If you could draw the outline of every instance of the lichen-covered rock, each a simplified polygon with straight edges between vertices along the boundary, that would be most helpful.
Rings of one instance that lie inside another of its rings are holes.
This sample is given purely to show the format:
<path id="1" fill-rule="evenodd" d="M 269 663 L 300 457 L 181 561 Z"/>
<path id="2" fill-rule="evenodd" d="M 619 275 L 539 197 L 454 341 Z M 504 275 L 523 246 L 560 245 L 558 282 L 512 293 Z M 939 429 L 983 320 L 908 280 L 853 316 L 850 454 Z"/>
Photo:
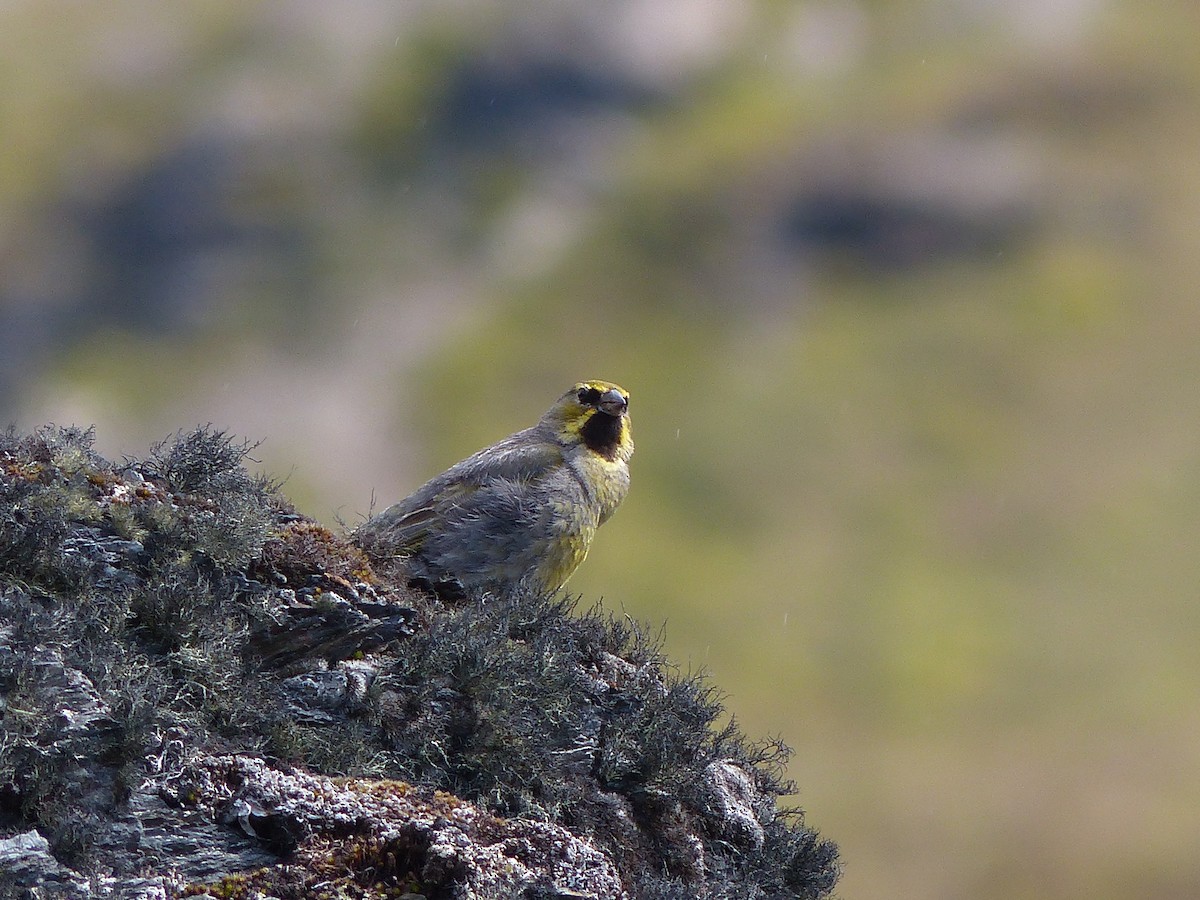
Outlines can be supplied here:
<path id="1" fill-rule="evenodd" d="M 205 810 L 212 817 L 287 854 L 289 865 L 281 869 L 265 869 L 241 875 L 243 884 L 276 896 L 299 895 L 317 881 L 334 886 L 344 879 L 354 883 L 364 868 L 388 868 L 392 879 L 420 886 L 421 891 L 448 897 L 517 897 L 531 887 L 552 894 L 571 891 L 600 900 L 627 896 L 612 858 L 593 843 L 551 823 L 501 818 L 453 796 L 390 780 L 337 779 L 277 769 L 260 759 L 244 756 L 203 757 L 188 764 L 167 788 L 176 803 Z M 226 884 L 206 888 L 193 884 L 185 893 L 225 896 Z M 345 858 L 357 855 L 356 873 L 347 875 Z"/>
<path id="2" fill-rule="evenodd" d="M 61 897 L 87 897 L 87 889 L 83 878 L 60 864 L 51 853 L 48 841 L 34 829 L 0 840 L 0 896 L 18 895 L 18 892 L 27 892 L 32 896 L 32 889 L 36 888 L 56 894 Z"/>
<path id="3" fill-rule="evenodd" d="M 752 775 L 732 760 L 723 759 L 710 762 L 705 770 L 703 784 L 711 803 L 712 819 L 723 826 L 722 836 L 733 843 L 757 850 L 763 846 L 765 835 L 760 806 L 764 797 L 756 786 Z"/>
<path id="4" fill-rule="evenodd" d="M 113 465 L 92 452 L 90 432 L 49 428 L 30 436 L 0 435 L 0 895 L 44 898 L 309 897 L 319 893 L 360 898 L 419 896 L 490 898 L 819 898 L 830 892 L 838 874 L 836 848 L 774 802 L 792 787 L 781 775 L 788 751 L 777 743 L 749 744 L 732 725 L 716 727 L 721 710 L 703 679 L 676 677 L 644 630 L 599 611 L 578 615 L 569 599 L 521 595 L 499 600 L 467 596 L 453 602 L 411 591 L 403 571 L 375 571 L 357 548 L 295 512 L 274 486 L 241 468 L 248 447 L 207 428 L 181 435 L 143 460 Z"/>

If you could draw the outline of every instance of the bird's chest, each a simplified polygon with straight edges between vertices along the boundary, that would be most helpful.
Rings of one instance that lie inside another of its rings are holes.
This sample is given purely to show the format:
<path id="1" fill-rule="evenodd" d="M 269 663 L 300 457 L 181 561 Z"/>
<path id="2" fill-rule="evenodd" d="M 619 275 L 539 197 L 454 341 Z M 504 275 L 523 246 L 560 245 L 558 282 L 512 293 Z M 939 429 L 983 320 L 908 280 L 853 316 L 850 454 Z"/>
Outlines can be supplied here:
<path id="1" fill-rule="evenodd" d="M 592 453 L 578 457 L 573 462 L 573 466 L 582 484 L 590 506 L 596 517 L 595 526 L 601 525 L 610 517 L 626 496 L 629 488 L 629 473 L 627 464 L 621 461 L 609 461 Z"/>

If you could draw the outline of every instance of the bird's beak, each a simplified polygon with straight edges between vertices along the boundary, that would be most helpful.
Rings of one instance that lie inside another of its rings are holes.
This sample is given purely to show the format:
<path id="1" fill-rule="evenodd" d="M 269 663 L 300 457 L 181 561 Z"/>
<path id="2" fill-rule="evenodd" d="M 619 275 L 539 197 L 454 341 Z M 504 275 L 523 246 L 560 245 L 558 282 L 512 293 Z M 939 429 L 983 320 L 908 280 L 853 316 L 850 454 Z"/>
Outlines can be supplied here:
<path id="1" fill-rule="evenodd" d="M 622 415 L 627 411 L 628 405 L 627 398 L 615 389 L 611 389 L 602 394 L 598 403 L 598 408 L 603 412 L 614 417 L 618 417 Z"/>

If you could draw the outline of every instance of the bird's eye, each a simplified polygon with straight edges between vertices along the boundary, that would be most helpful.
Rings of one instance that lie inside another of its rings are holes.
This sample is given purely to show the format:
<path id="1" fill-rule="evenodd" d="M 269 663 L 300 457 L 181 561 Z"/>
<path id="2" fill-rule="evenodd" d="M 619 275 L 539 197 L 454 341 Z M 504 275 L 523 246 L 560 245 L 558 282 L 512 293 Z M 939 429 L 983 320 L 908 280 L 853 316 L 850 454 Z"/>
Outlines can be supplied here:
<path id="1" fill-rule="evenodd" d="M 584 405 L 595 406 L 599 401 L 601 394 L 596 388 L 580 388 L 577 395 L 579 402 Z"/>

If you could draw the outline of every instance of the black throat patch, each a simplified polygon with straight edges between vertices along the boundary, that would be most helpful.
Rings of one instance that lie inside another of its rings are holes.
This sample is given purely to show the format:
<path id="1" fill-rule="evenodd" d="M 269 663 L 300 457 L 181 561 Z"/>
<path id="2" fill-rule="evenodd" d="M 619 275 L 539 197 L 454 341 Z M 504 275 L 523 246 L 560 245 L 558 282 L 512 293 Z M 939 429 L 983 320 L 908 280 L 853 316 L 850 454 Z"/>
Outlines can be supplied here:
<path id="1" fill-rule="evenodd" d="M 581 436 L 586 446 L 609 461 L 616 460 L 624 424 L 623 417 L 614 417 L 597 410 L 588 419 L 580 431 Z"/>

